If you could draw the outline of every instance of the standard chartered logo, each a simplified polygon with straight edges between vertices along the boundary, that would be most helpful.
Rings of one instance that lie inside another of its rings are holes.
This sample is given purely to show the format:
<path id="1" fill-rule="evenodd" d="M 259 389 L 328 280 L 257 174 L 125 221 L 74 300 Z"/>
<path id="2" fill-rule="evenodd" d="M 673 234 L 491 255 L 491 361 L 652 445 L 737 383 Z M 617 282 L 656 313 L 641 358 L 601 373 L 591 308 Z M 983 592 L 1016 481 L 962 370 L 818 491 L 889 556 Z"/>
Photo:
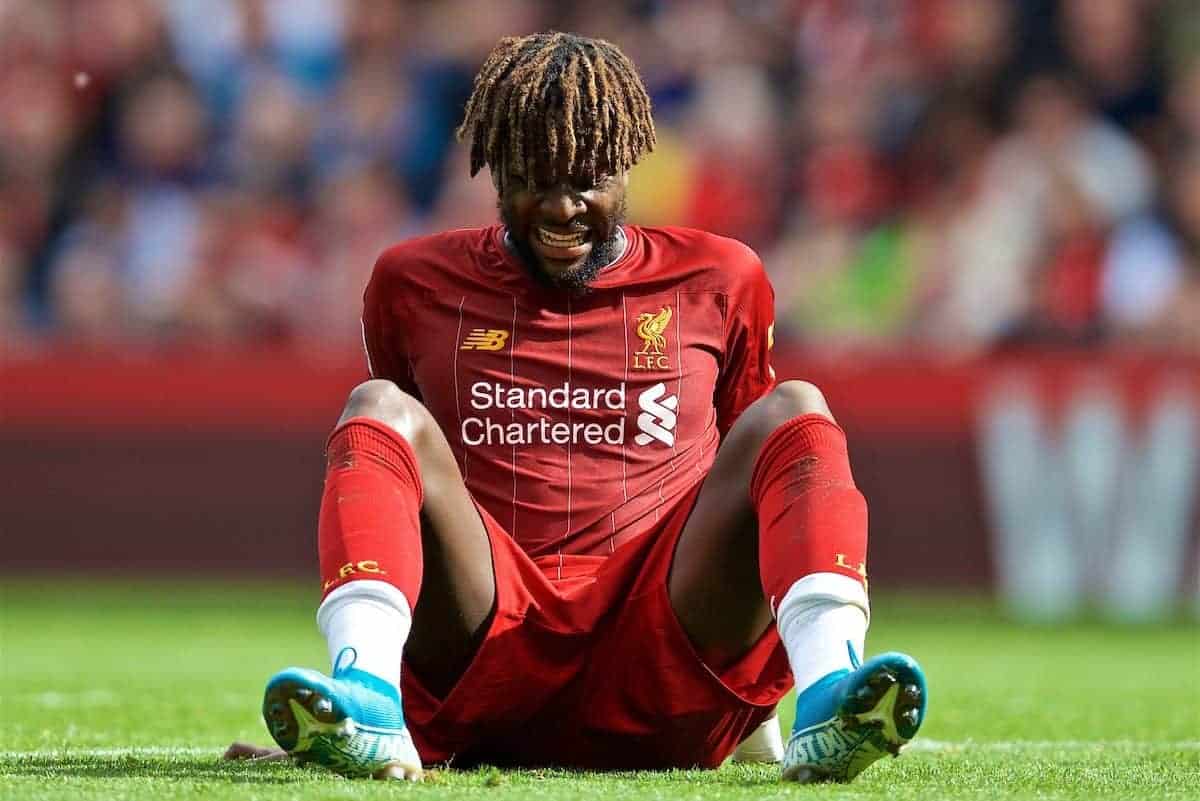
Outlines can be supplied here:
<path id="1" fill-rule="evenodd" d="M 468 446 L 489 445 L 512 445 L 581 443 L 590 445 L 609 444 L 618 445 L 624 443 L 625 384 L 608 389 L 576 385 L 566 382 L 552 387 L 542 386 L 519 387 L 480 381 L 470 387 L 470 407 L 478 412 L 499 411 L 503 416 L 496 420 L 487 414 L 462 419 L 461 432 L 463 442 Z M 597 412 L 611 411 L 620 412 L 620 417 L 606 424 L 594 419 L 556 420 L 547 414 L 537 414 L 535 418 L 518 421 L 507 419 L 504 410 L 520 410 L 529 412 L 562 411 Z"/>
<path id="2" fill-rule="evenodd" d="M 466 417 L 461 422 L 461 439 L 467 446 L 548 444 L 565 445 L 569 443 L 622 445 L 626 440 L 626 384 L 608 388 L 586 387 L 565 382 L 555 386 L 522 387 L 479 381 L 470 386 L 469 406 L 479 415 Z M 677 419 L 678 397 L 668 395 L 665 384 L 660 382 L 639 394 L 636 443 L 643 446 L 657 441 L 672 447 Z M 584 412 L 572 419 L 563 420 L 551 411 Z M 527 412 L 521 420 L 512 419 L 510 409 Z M 604 412 L 616 412 L 616 416 L 606 416 Z M 500 412 L 495 418 L 488 412 Z"/>
<path id="3" fill-rule="evenodd" d="M 641 393 L 638 398 L 638 403 L 641 410 L 637 420 L 638 427 L 641 432 L 634 438 L 637 445 L 646 445 L 654 441 L 658 441 L 668 446 L 673 446 L 674 442 L 673 430 L 677 421 L 678 397 L 674 395 L 664 398 L 667 389 L 664 383 L 660 382 Z"/>

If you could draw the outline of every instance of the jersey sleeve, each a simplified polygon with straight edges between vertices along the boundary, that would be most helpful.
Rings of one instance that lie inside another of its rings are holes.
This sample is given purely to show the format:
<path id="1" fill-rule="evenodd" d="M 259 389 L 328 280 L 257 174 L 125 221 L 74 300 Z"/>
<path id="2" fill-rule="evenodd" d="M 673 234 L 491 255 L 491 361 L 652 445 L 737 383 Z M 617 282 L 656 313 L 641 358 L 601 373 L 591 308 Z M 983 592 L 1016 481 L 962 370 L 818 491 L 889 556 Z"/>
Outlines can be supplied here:
<path id="1" fill-rule="evenodd" d="M 416 385 L 408 350 L 404 321 L 396 312 L 397 305 L 402 305 L 402 288 L 394 278 L 391 252 L 385 252 L 377 261 L 370 280 L 365 291 L 362 319 L 362 334 L 370 377 L 391 380 L 403 390 L 419 399 L 420 393 Z"/>
<path id="2" fill-rule="evenodd" d="M 725 336 L 725 354 L 714 397 L 718 428 L 722 439 L 745 409 L 772 389 L 775 383 L 775 374 L 770 362 L 770 352 L 773 345 L 774 313 L 774 292 L 758 257 L 747 249 L 751 263 L 738 287 L 729 294 Z"/>

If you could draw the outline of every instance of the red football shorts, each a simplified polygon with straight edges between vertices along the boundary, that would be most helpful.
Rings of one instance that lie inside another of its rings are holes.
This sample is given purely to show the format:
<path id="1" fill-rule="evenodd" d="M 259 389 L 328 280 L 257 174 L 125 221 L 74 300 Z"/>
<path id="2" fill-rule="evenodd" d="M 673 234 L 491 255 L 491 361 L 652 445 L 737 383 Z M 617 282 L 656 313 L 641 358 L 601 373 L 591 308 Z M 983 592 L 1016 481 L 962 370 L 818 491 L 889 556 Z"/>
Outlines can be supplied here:
<path id="1" fill-rule="evenodd" d="M 670 606 L 667 579 L 675 547 L 699 488 L 660 519 L 658 528 L 621 547 L 610 557 L 554 556 L 531 560 L 488 513 L 479 509 L 490 539 L 497 586 L 496 610 L 485 638 L 463 676 L 443 700 L 430 695 L 412 669 L 404 667 L 402 685 L 406 719 L 425 763 L 521 765 L 556 765 L 590 769 L 650 769 L 717 766 L 766 718 L 791 685 L 790 669 L 774 625 L 740 661 L 717 673 L 709 669 L 697 655 Z"/>

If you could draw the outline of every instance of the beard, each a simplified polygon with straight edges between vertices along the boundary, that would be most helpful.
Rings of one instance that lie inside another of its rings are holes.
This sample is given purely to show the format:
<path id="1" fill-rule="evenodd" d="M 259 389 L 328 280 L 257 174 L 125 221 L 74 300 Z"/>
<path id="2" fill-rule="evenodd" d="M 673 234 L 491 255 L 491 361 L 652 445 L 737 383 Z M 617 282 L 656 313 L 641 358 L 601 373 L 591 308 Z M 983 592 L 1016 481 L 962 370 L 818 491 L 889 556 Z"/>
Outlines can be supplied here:
<path id="1" fill-rule="evenodd" d="M 601 270 L 617 259 L 622 254 L 622 235 L 619 228 L 625 223 L 626 211 L 626 200 L 622 198 L 620 204 L 605 220 L 606 227 L 613 233 L 603 241 L 595 242 L 582 264 L 570 271 L 559 275 L 551 275 L 545 271 L 527 239 L 518 237 L 514 233 L 517 229 L 515 222 L 506 212 L 502 203 L 498 205 L 500 218 L 509 233 L 508 240 L 519 259 L 533 279 L 543 286 L 570 291 L 575 294 L 585 294 Z"/>

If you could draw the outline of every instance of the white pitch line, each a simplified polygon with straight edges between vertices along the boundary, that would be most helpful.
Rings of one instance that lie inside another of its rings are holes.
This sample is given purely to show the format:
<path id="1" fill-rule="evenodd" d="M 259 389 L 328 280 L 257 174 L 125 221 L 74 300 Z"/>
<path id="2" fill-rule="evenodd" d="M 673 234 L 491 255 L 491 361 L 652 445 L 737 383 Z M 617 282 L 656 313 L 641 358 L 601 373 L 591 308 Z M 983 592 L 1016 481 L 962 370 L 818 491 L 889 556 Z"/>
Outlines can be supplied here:
<path id="1" fill-rule="evenodd" d="M 918 738 L 905 747 L 905 751 L 920 752 L 945 752 L 1076 751 L 1097 750 L 1106 748 L 1128 750 L 1169 750 L 1200 751 L 1200 740 L 1164 741 L 1111 740 L 1093 741 L 1068 740 L 1060 741 L 944 741 Z M 155 746 L 141 746 L 122 748 L 65 748 L 19 751 L 0 751 L 0 759 L 41 758 L 55 757 L 70 758 L 90 757 L 101 758 L 179 756 L 220 758 L 223 748 Z"/>
<path id="2" fill-rule="evenodd" d="M 1177 741 L 1153 741 L 1119 740 L 1085 741 L 1075 740 L 1053 741 L 965 741 L 957 742 L 933 740 L 919 737 L 905 747 L 905 751 L 947 752 L 970 751 L 1066 751 L 1102 749 L 1106 748 L 1132 750 L 1155 750 L 1160 749 L 1183 750 L 1200 750 L 1200 741 L 1189 740 Z"/>
<path id="3" fill-rule="evenodd" d="M 21 751 L 17 750 L 0 751 L 0 759 L 39 758 L 55 757 L 72 758 L 84 757 L 111 758 L 149 756 L 211 756 L 218 759 L 223 753 L 225 749 L 217 747 L 206 748 L 183 746 L 176 747 L 166 746 L 137 746 L 121 748 L 116 747 L 98 748 L 74 748 L 70 747 Z"/>
<path id="4" fill-rule="evenodd" d="M 50 709 L 59 709 L 71 707 L 93 707 L 116 706 L 120 701 L 119 693 L 104 689 L 95 689 L 86 691 L 68 693 L 52 691 L 21 694 L 0 697 L 0 703 L 10 702 L 23 703 Z M 232 693 L 222 693 L 219 698 L 221 705 L 231 708 L 246 708 L 246 696 Z"/>
<path id="5" fill-rule="evenodd" d="M 50 691 L 15 696 L 15 700 L 28 702 L 34 705 L 46 708 L 86 707 L 109 706 L 116 706 L 119 700 L 117 694 L 111 691 L 99 689 L 73 693 L 66 693 Z"/>

